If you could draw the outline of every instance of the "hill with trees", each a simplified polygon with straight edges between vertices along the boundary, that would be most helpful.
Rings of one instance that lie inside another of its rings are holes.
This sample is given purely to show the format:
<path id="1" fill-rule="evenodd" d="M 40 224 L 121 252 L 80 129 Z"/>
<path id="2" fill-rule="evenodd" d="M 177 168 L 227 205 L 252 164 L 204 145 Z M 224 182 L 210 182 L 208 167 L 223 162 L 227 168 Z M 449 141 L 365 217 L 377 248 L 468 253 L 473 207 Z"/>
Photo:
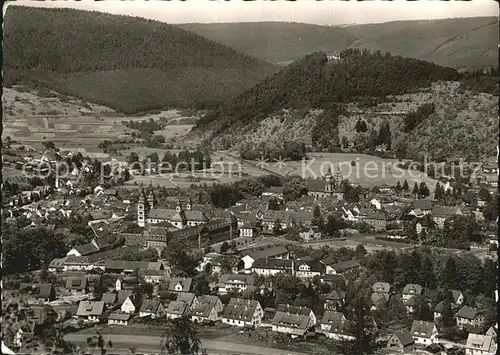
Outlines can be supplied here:
<path id="1" fill-rule="evenodd" d="M 498 17 L 477 17 L 475 18 L 463 18 L 432 20 L 404 21 L 348 26 L 323 26 L 300 23 L 270 22 L 242 23 L 182 24 L 181 27 L 215 41 L 270 62 L 286 64 L 313 52 L 322 51 L 331 54 L 350 48 L 363 48 L 388 52 L 406 57 L 412 57 L 459 69 L 475 69 L 497 65 Z"/>
<path id="2" fill-rule="evenodd" d="M 49 9 L 15 6 L 9 6 L 4 18 L 4 82 L 6 86 L 21 84 L 37 87 L 46 87 L 63 94 L 106 105 L 126 113 L 132 113 L 168 107 L 210 107 L 251 87 L 276 70 L 274 66 L 178 27 L 151 20 L 70 9 Z"/>
<path id="3" fill-rule="evenodd" d="M 352 102 L 357 102 L 361 106 L 370 106 L 377 102 L 387 101 L 388 96 L 413 93 L 430 86 L 432 82 L 441 81 L 458 80 L 460 76 L 456 70 L 420 60 L 393 56 L 389 53 L 373 52 L 366 50 L 350 49 L 340 53 L 339 60 L 329 60 L 325 53 L 320 52 L 311 54 L 293 63 L 232 100 L 203 117 L 196 126 L 197 130 L 210 130 L 217 141 L 228 138 L 230 147 L 236 144 L 241 145 L 245 142 L 241 138 L 240 133 L 258 130 L 259 126 L 274 116 L 279 120 L 278 126 L 285 126 L 292 121 L 309 121 L 308 133 L 300 134 L 309 140 L 307 146 L 315 145 L 319 149 L 326 149 L 332 147 L 340 147 L 338 136 L 338 117 L 346 113 L 347 105 Z M 267 136 L 260 133 L 261 138 Z"/>

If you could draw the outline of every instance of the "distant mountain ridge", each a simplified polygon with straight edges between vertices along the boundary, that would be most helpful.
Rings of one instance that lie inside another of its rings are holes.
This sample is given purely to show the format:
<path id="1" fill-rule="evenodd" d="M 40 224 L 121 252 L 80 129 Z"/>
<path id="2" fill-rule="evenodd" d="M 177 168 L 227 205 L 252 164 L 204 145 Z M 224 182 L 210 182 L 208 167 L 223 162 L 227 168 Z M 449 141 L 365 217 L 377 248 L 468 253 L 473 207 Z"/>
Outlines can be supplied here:
<path id="1" fill-rule="evenodd" d="M 175 26 L 146 19 L 70 9 L 47 9 L 31 7 L 9 6 L 5 14 L 4 25 L 4 56 L 3 69 L 5 85 L 24 84 L 48 87 L 58 92 L 109 106 L 126 113 L 131 113 L 174 106 L 179 107 L 210 107 L 250 87 L 277 70 L 273 65 Z"/>
<path id="2" fill-rule="evenodd" d="M 497 46 L 499 42 L 498 17 L 476 17 L 435 20 L 400 21 L 377 24 L 370 24 L 342 26 L 324 26 L 300 23 L 270 22 L 241 23 L 183 24 L 178 26 L 251 55 L 273 63 L 290 62 L 314 52 L 320 51 L 331 53 L 349 48 L 365 48 L 373 51 L 378 50 L 405 57 L 410 57 L 460 69 L 473 69 L 498 66 L 498 57 Z"/>

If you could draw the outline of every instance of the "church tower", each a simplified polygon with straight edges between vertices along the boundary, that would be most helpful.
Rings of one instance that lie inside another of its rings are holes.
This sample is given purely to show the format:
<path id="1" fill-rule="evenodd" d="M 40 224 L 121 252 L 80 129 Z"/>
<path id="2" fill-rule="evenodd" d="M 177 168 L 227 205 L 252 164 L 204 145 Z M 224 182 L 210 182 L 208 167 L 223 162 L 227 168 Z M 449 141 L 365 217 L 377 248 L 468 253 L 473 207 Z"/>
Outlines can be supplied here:
<path id="1" fill-rule="evenodd" d="M 332 193 L 335 186 L 335 182 L 333 177 L 331 173 L 331 169 L 329 166 L 328 171 L 324 178 L 325 180 L 325 192 L 328 193 Z"/>
<path id="2" fill-rule="evenodd" d="M 179 213 L 183 211 L 182 207 L 182 203 L 180 197 L 180 190 L 178 190 L 178 199 L 176 208 L 176 212 Z"/>
<path id="3" fill-rule="evenodd" d="M 146 213 L 150 209 L 146 207 L 145 200 L 144 191 L 145 190 L 141 189 L 139 200 L 137 206 L 137 223 L 140 227 L 144 227 L 145 225 L 145 221 Z"/>
<path id="4" fill-rule="evenodd" d="M 191 195 L 190 195 L 187 203 L 186 208 L 187 211 L 191 211 L 192 209 L 192 204 L 193 206 Z"/>
<path id="5" fill-rule="evenodd" d="M 147 202 L 148 200 L 148 205 L 150 210 L 154 208 L 155 206 L 155 197 L 153 191 L 154 190 L 150 190 L 149 194 L 148 195 Z"/>

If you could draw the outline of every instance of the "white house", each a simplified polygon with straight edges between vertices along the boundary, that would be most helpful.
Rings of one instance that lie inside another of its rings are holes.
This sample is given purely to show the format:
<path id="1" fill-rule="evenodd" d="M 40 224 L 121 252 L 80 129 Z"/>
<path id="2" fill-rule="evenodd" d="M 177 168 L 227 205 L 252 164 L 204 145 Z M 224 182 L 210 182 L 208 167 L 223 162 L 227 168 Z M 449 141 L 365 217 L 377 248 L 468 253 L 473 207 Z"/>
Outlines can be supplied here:
<path id="1" fill-rule="evenodd" d="M 247 326 L 254 327 L 258 327 L 261 323 L 263 315 L 263 309 L 258 301 L 244 299 L 238 298 L 231 298 L 230 302 L 225 308 L 222 317 L 222 323 L 236 326 L 241 327 Z"/>
<path id="2" fill-rule="evenodd" d="M 437 328 L 435 324 L 431 322 L 416 320 L 414 320 L 411 329 L 410 334 L 414 340 L 416 345 L 420 345 L 427 346 L 437 342 L 438 332 Z"/>
<path id="3" fill-rule="evenodd" d="M 465 348 L 465 355 L 491 355 L 496 354 L 497 346 L 492 336 L 486 335 L 469 333 Z"/>
<path id="4" fill-rule="evenodd" d="M 130 296 L 126 298 L 121 307 L 121 312 L 129 314 L 132 314 L 136 312 L 136 305 L 134 301 L 133 300 L 133 296 Z"/>
<path id="5" fill-rule="evenodd" d="M 378 199 L 374 198 L 371 201 L 370 199 L 370 204 L 378 210 L 380 210 L 382 208 L 382 204 Z"/>

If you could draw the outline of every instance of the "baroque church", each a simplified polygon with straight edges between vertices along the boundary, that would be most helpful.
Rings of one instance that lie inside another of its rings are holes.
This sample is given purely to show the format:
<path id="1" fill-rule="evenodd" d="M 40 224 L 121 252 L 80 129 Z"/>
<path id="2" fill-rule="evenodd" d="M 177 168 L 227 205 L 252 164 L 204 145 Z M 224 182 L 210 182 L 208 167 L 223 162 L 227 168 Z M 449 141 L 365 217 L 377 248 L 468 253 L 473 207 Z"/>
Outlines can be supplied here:
<path id="1" fill-rule="evenodd" d="M 316 200 L 322 198 L 331 198 L 341 200 L 344 198 L 344 194 L 342 186 L 342 176 L 340 172 L 340 167 L 337 171 L 335 175 L 336 176 L 332 175 L 331 168 L 329 168 L 327 173 L 323 178 L 312 179 L 306 180 L 306 184 L 308 191 L 308 196 L 313 196 Z"/>
<path id="2" fill-rule="evenodd" d="M 141 227 L 167 222 L 178 229 L 182 229 L 189 227 L 197 226 L 209 222 L 209 219 L 203 211 L 193 210 L 193 204 L 190 197 L 185 203 L 178 197 L 176 208 L 174 209 L 159 208 L 153 191 L 151 189 L 147 197 L 143 189 L 142 189 L 137 206 L 137 224 Z"/>

